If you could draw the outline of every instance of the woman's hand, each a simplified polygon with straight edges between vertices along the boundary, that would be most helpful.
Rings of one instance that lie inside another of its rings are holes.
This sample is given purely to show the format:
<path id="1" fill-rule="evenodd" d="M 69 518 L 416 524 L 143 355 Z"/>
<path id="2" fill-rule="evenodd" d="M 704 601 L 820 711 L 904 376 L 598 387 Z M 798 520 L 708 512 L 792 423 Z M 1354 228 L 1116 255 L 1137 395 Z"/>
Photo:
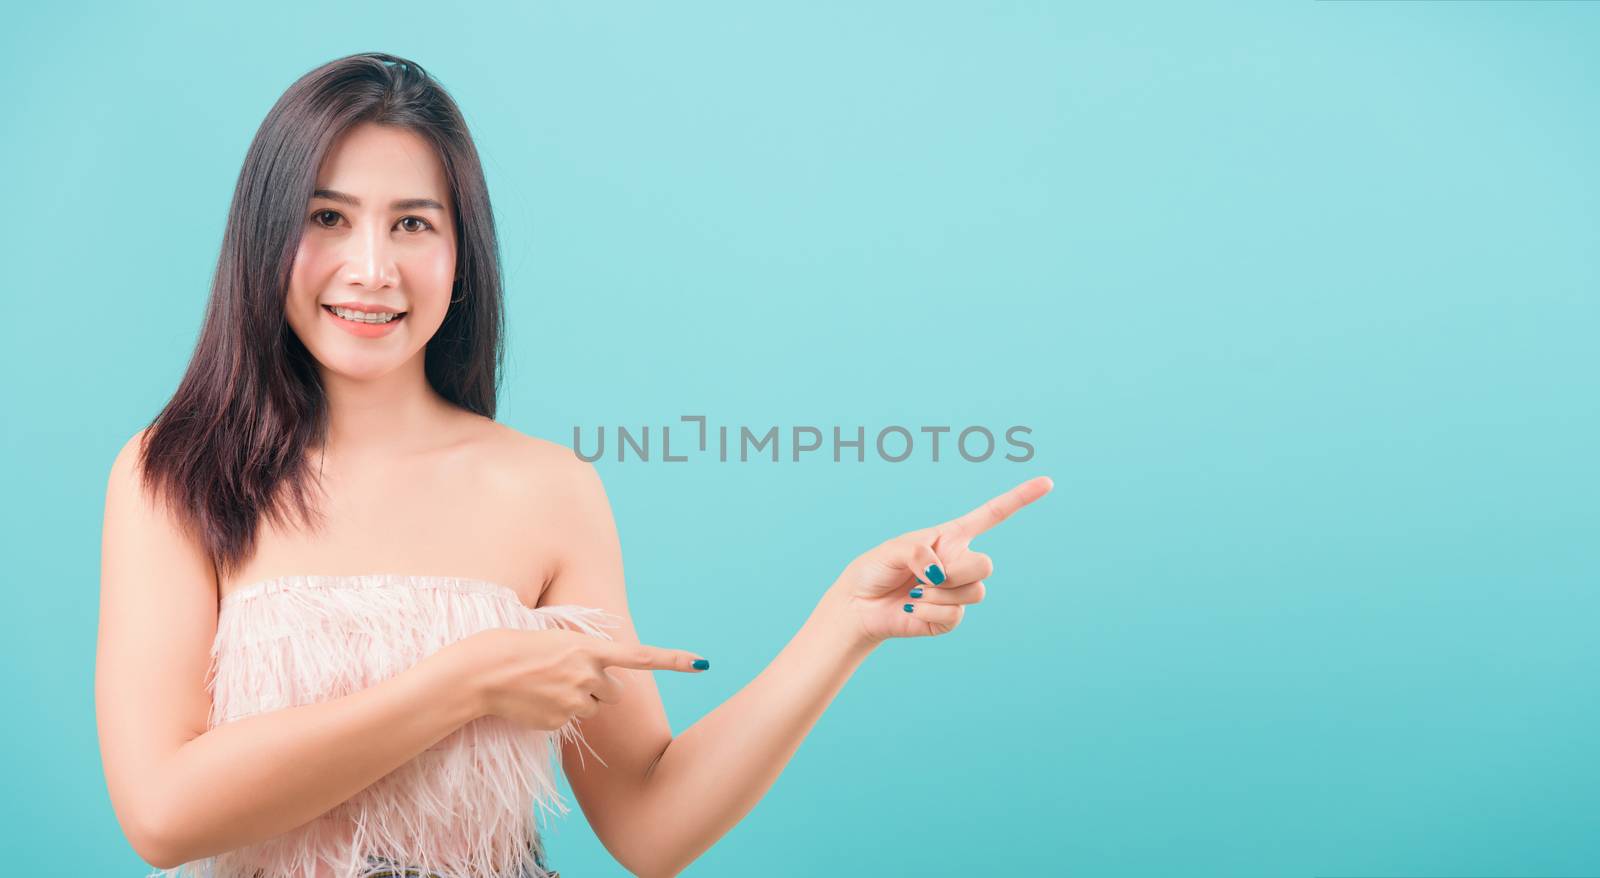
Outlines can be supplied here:
<path id="1" fill-rule="evenodd" d="M 710 666 L 692 652 L 647 645 L 619 643 L 560 628 L 537 630 L 493 628 L 474 633 L 445 647 L 440 653 L 448 655 L 474 694 L 477 716 L 496 715 L 537 730 L 554 731 L 575 718 L 591 717 L 604 704 L 613 704 L 620 700 L 623 682 L 607 671 L 607 667 L 679 671 L 697 673 Z"/>
<path id="2" fill-rule="evenodd" d="M 830 596 L 845 607 L 844 614 L 858 624 L 862 638 L 871 646 L 889 638 L 939 635 L 953 630 L 963 618 L 965 606 L 982 601 L 985 593 L 984 579 L 994 571 L 989 555 L 967 549 L 972 540 L 1052 489 L 1053 482 L 1042 475 L 1025 482 L 956 519 L 894 537 L 854 559 L 830 589 Z"/>

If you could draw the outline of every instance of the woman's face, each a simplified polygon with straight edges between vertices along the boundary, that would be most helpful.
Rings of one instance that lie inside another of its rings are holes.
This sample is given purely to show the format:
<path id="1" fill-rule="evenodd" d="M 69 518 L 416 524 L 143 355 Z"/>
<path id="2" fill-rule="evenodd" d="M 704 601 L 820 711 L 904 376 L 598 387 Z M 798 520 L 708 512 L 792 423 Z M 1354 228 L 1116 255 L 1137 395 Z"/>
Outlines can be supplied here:
<path id="1" fill-rule="evenodd" d="M 417 356 L 444 320 L 452 293 L 456 262 L 454 211 L 444 167 L 429 142 L 410 130 L 367 123 L 352 128 L 334 143 L 319 170 L 314 194 L 303 215 L 303 229 L 286 300 L 287 318 L 292 330 L 323 367 L 354 379 L 375 379 Z M 384 324 L 362 322 L 335 313 L 334 306 L 369 312 L 402 313 L 400 318 Z"/>

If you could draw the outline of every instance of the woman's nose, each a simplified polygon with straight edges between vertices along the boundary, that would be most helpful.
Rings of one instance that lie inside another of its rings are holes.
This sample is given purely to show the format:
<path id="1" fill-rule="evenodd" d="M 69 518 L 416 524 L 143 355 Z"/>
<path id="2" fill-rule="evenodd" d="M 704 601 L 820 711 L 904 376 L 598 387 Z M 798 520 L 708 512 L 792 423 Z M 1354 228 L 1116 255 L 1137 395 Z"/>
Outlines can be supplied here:
<path id="1" fill-rule="evenodd" d="M 374 288 L 392 286 L 398 283 L 398 274 L 390 242 L 385 232 L 374 224 L 369 226 L 361 233 L 351 236 L 345 266 L 346 282 Z"/>

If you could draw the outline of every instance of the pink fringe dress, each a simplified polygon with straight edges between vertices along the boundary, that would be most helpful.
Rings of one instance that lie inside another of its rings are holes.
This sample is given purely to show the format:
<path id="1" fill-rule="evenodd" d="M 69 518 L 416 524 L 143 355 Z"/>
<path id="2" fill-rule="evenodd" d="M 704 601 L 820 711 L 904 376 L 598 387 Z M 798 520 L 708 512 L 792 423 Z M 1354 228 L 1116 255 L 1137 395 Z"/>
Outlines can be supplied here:
<path id="1" fill-rule="evenodd" d="M 574 720 L 556 731 L 531 730 L 494 715 L 470 722 L 322 816 L 275 838 L 149 874 L 146 878 L 366 878 L 383 875 L 417 875 L 444 878 L 550 878 L 536 821 L 538 807 L 553 817 L 570 812 L 553 783 L 563 738 L 587 746 Z M 481 630 L 497 627 L 536 630 L 558 627 L 611 639 L 601 628 L 617 627 L 621 620 L 603 610 L 578 606 L 527 607 L 513 589 L 483 580 L 437 576 L 371 574 L 342 576 L 290 575 L 242 587 L 222 599 L 206 685 L 212 701 L 209 727 L 257 714 L 342 697 L 386 680 L 448 644 Z"/>

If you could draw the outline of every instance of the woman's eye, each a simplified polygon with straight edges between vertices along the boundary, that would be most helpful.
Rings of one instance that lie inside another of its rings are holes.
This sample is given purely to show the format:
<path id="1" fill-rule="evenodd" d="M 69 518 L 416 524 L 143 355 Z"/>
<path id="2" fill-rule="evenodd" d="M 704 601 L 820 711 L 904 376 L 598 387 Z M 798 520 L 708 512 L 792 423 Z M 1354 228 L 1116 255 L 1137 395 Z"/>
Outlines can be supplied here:
<path id="1" fill-rule="evenodd" d="M 325 209 L 314 212 L 311 217 L 312 222 L 324 228 L 332 228 L 332 225 L 337 223 L 340 214 L 336 211 Z M 432 225 L 425 219 L 413 216 L 402 217 L 399 223 L 405 231 L 418 232 L 431 229 Z M 404 226 L 409 222 L 421 223 L 420 227 L 414 228 Z M 325 223 L 324 218 L 333 218 Z"/>

